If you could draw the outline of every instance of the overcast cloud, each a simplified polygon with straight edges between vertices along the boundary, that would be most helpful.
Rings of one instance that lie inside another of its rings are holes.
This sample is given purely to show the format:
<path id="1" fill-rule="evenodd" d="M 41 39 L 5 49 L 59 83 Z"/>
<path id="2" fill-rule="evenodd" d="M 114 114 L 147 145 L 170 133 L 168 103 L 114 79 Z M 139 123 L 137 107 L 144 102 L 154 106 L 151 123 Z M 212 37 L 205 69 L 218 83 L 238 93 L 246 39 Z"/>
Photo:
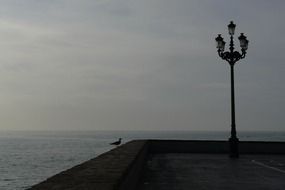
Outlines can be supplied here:
<path id="1" fill-rule="evenodd" d="M 285 2 L 280 0 L 267 1 L 267 0 L 242 1 L 226 0 L 139 0 L 0 0 L 0 130 L 158 130 L 230 130 L 230 85 L 229 66 L 217 56 L 214 39 L 220 32 L 228 43 L 227 25 L 231 19 L 237 24 L 236 37 L 243 31 L 250 41 L 247 57 L 235 66 L 237 130 L 284 130 L 284 95 L 285 67 L 284 63 L 285 31 Z"/>

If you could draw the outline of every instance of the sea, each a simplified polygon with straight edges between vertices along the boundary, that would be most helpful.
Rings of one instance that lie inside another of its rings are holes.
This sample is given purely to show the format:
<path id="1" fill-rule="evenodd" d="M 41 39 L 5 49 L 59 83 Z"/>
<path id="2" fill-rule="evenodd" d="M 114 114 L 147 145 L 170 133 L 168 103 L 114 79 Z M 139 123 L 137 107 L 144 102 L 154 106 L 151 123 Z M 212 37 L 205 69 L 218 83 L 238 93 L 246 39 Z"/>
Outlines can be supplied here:
<path id="1" fill-rule="evenodd" d="M 115 147 L 108 144 L 122 137 L 124 143 L 134 139 L 172 139 L 195 140 L 227 140 L 229 136 L 229 132 L 221 131 L 210 132 L 196 131 L 0 131 L 0 190 L 24 190 L 48 178 L 49 177 L 83 162 L 91 159 Z M 239 132 L 238 136 L 240 140 L 249 141 L 281 141 L 285 142 L 285 132 L 250 132 Z"/>

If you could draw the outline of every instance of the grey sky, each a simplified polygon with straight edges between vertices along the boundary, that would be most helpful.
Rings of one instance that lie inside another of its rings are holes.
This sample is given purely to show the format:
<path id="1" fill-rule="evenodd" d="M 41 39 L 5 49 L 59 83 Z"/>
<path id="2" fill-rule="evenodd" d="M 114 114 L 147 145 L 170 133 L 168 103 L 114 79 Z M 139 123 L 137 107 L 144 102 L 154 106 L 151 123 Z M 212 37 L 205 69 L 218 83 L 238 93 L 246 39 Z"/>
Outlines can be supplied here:
<path id="1" fill-rule="evenodd" d="M 267 0 L 240 1 L 228 0 L 139 0 L 0 0 L 0 130 L 24 130 L 28 129 L 45 130 L 205 130 L 230 130 L 230 103 L 229 66 L 217 56 L 214 39 L 220 32 L 228 43 L 227 25 L 231 19 L 237 24 L 236 33 L 244 32 L 250 42 L 247 57 L 236 65 L 236 98 L 237 126 L 238 130 L 284 130 L 284 85 L 285 77 L 284 54 L 285 40 L 283 36 L 285 32 L 285 2 L 280 0 L 267 1 Z"/>

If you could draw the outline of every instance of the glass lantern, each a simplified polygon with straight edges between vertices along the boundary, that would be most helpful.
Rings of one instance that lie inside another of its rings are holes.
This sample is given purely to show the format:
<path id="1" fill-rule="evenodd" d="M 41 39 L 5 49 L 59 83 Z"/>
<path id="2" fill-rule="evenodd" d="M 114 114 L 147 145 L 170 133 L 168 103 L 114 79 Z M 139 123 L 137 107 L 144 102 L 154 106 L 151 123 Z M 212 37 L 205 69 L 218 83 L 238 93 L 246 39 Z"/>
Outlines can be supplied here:
<path id="1" fill-rule="evenodd" d="M 233 23 L 233 22 L 232 20 L 228 26 L 228 30 L 230 35 L 234 35 L 236 25 Z"/>

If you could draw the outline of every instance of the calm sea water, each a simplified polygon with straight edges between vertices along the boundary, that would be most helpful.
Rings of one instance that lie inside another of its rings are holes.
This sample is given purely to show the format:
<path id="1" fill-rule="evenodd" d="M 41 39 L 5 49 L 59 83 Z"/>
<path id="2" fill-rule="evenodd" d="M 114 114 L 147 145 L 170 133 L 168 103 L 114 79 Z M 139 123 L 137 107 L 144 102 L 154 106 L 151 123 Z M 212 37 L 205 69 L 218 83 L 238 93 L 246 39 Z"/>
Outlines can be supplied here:
<path id="1" fill-rule="evenodd" d="M 104 131 L 70 132 L 66 131 L 54 132 L 43 132 L 31 131 L 27 132 L 13 131 L 0 132 L 0 190 L 23 190 L 61 171 L 88 160 L 96 156 L 113 148 L 109 143 L 122 136 L 124 143 L 133 139 L 153 139 L 157 138 L 162 139 L 180 139 L 203 140 L 226 140 L 229 136 L 228 132 L 199 132 L 177 131 Z M 285 132 L 239 132 L 239 136 L 240 140 L 244 140 L 281 141 L 285 141 Z"/>

